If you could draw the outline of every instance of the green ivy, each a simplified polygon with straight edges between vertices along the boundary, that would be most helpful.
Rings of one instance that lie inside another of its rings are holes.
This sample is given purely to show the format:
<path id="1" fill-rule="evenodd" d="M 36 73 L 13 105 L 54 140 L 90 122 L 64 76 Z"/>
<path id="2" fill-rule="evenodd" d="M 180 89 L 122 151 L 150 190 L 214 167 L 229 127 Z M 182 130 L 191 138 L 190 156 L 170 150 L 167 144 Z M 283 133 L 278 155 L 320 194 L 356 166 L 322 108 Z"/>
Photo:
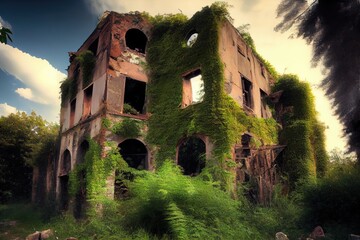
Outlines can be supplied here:
<path id="1" fill-rule="evenodd" d="M 280 133 L 280 143 L 287 145 L 284 155 L 283 169 L 289 176 L 290 185 L 293 187 L 298 182 L 314 179 L 315 176 L 320 177 L 324 176 L 327 167 L 328 157 L 325 148 L 324 126 L 317 120 L 314 101 L 314 96 L 312 95 L 310 87 L 308 83 L 300 81 L 296 75 L 287 74 L 280 77 L 274 87 L 273 91 L 278 91 L 282 90 L 283 92 L 278 104 L 282 106 L 283 109 L 287 109 L 280 117 L 284 129 Z"/>
<path id="2" fill-rule="evenodd" d="M 140 124 L 137 120 L 129 118 L 125 118 L 120 122 L 116 123 L 112 126 L 111 131 L 115 134 L 122 137 L 129 138 L 136 138 L 140 136 L 141 135 L 141 131 Z"/>
<path id="3" fill-rule="evenodd" d="M 68 78 L 63 81 L 62 81 L 60 86 L 61 100 L 61 105 L 64 106 L 67 101 L 72 99 L 75 98 L 77 91 L 77 81 L 71 78 Z"/>
<path id="4" fill-rule="evenodd" d="M 83 84 L 83 88 L 87 87 L 92 81 L 93 74 L 96 61 L 96 57 L 94 55 L 90 50 L 85 50 L 87 51 L 82 52 L 75 58 L 80 64 L 80 66 L 82 74 L 83 80 L 82 78 Z"/>
<path id="5" fill-rule="evenodd" d="M 221 24 L 229 15 L 225 5 L 220 3 L 216 3 L 199 11 L 188 21 L 180 20 L 178 15 L 168 16 L 164 21 L 160 21 L 154 24 L 152 37 L 148 45 L 147 55 L 150 77 L 150 81 L 148 85 L 149 110 L 152 114 L 149 120 L 149 129 L 146 139 L 151 144 L 160 146 L 156 158 L 159 164 L 166 159 L 175 159 L 176 147 L 179 139 L 196 134 L 208 135 L 214 144 L 213 160 L 208 160 L 207 166 L 217 166 L 210 169 L 216 171 L 214 175 L 226 190 L 232 190 L 233 177 L 232 170 L 228 166 L 231 161 L 230 151 L 232 146 L 240 139 L 242 132 L 251 131 L 265 144 L 277 143 L 277 128 L 274 120 L 260 120 L 256 118 L 247 116 L 236 102 L 224 92 L 224 67 L 218 52 L 218 35 Z M 182 74 L 196 68 L 200 68 L 204 85 L 205 96 L 202 102 L 189 106 L 184 109 L 180 108 L 182 97 Z M 199 33 L 196 43 L 190 48 L 186 46 L 186 37 L 193 29 Z M 171 17 L 175 18 L 172 22 Z"/>

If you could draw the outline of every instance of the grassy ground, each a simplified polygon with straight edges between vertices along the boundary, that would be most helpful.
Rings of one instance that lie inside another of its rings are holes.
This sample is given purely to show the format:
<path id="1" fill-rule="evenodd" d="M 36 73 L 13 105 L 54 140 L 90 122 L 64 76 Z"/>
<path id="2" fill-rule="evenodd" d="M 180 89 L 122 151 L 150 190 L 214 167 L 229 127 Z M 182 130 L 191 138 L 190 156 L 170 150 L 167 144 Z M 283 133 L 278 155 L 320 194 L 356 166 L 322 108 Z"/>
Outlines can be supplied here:
<path id="1" fill-rule="evenodd" d="M 26 236 L 38 230 L 45 230 L 40 228 L 45 224 L 41 220 L 41 215 L 29 204 L 12 204 L 10 205 L 0 205 L 0 239 L 6 240 L 21 239 L 25 239 Z"/>

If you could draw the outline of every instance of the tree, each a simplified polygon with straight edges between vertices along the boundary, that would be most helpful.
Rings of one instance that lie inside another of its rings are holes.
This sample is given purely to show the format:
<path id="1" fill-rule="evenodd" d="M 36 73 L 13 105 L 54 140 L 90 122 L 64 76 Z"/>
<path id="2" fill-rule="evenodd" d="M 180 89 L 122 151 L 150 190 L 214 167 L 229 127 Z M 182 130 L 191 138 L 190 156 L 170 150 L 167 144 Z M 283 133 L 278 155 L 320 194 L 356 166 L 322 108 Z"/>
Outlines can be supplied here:
<path id="1" fill-rule="evenodd" d="M 19 112 L 16 114 L 10 114 L 9 116 L 0 118 L 0 202 L 18 199 L 29 199 L 31 191 L 32 175 L 32 166 L 36 164 L 46 157 L 46 153 L 54 146 L 58 132 L 58 125 L 49 123 L 41 118 L 42 117 L 33 112 L 29 115 Z"/>
<path id="2" fill-rule="evenodd" d="M 326 69 L 326 75 L 322 82 L 322 86 L 326 91 L 327 96 L 332 99 L 336 112 L 339 116 L 345 127 L 345 133 L 349 138 L 350 151 L 356 151 L 359 162 L 360 160 L 360 70 L 360 5 L 359 1 L 349 0 L 315 0 L 309 6 L 307 0 L 282 0 L 277 10 L 279 16 L 283 17 L 282 22 L 276 26 L 276 30 L 283 32 L 295 27 L 296 36 L 304 38 L 307 42 L 313 46 L 313 63 L 315 67 L 321 61 Z"/>
<path id="3" fill-rule="evenodd" d="M 12 35 L 12 31 L 10 29 L 3 27 L 1 27 L 0 30 L 0 43 L 5 43 L 6 45 L 8 38 L 12 43 L 12 40 L 10 36 L 11 33 Z"/>

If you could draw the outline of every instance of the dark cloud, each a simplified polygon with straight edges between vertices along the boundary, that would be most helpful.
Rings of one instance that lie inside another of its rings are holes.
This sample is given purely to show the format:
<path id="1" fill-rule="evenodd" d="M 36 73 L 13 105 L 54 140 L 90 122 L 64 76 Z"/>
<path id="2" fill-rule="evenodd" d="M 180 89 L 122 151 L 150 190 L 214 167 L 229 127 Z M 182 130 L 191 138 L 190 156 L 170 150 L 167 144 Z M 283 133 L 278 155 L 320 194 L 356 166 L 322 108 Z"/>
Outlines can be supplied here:
<path id="1" fill-rule="evenodd" d="M 304 38 L 307 42 L 313 46 L 313 64 L 315 65 L 322 61 L 326 69 L 327 74 L 322 82 L 322 86 L 326 91 L 327 96 L 333 101 L 336 112 L 339 116 L 345 127 L 345 133 L 349 138 L 350 151 L 356 151 L 359 158 L 360 154 L 360 5 L 358 0 L 319 0 L 315 1 L 308 7 L 306 0 L 283 0 L 277 9 L 278 15 L 284 19 L 275 29 L 279 31 L 285 31 L 294 26 L 296 30 L 297 37 Z"/>

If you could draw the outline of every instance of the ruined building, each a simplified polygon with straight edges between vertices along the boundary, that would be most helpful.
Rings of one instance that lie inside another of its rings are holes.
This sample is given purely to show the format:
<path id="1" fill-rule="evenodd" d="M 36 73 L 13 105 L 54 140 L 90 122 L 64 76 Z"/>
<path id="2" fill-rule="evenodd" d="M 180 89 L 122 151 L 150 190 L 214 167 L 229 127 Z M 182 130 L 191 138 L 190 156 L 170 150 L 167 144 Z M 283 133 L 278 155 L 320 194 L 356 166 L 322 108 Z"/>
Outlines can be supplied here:
<path id="1" fill-rule="evenodd" d="M 249 195 L 256 201 L 265 202 L 270 196 L 273 184 L 277 181 L 275 161 L 282 148 L 277 145 L 276 124 L 266 103 L 273 80 L 269 72 L 228 19 L 212 7 L 206 7 L 188 20 L 176 19 L 172 22 L 155 23 L 151 24 L 148 17 L 138 13 L 121 14 L 114 12 L 106 12 L 93 32 L 77 51 L 70 53 L 70 63 L 67 80 L 62 84 L 61 129 L 61 140 L 58 159 L 52 166 L 53 171 L 48 171 L 48 185 L 54 186 L 56 198 L 61 209 L 66 210 L 72 200 L 81 215 L 86 193 L 85 189 L 77 193 L 73 201 L 69 196 L 69 174 L 76 166 L 84 161 L 85 154 L 89 147 L 88 138 L 93 139 L 102 146 L 103 154 L 107 154 L 104 142 L 109 141 L 117 145 L 124 160 L 133 168 L 148 170 L 153 170 L 156 162 L 171 158 L 183 168 L 184 174 L 192 176 L 198 175 L 209 163 L 230 173 L 234 177 L 227 181 L 236 184 L 247 182 L 255 186 Z M 125 134 L 118 134 L 104 123 L 105 118 L 113 126 L 120 122 L 126 122 L 140 127 L 140 132 L 130 137 Z M 116 197 L 117 192 L 114 180 L 110 177 L 108 181 L 109 197 Z M 85 171 L 79 178 L 86 178 Z"/>

